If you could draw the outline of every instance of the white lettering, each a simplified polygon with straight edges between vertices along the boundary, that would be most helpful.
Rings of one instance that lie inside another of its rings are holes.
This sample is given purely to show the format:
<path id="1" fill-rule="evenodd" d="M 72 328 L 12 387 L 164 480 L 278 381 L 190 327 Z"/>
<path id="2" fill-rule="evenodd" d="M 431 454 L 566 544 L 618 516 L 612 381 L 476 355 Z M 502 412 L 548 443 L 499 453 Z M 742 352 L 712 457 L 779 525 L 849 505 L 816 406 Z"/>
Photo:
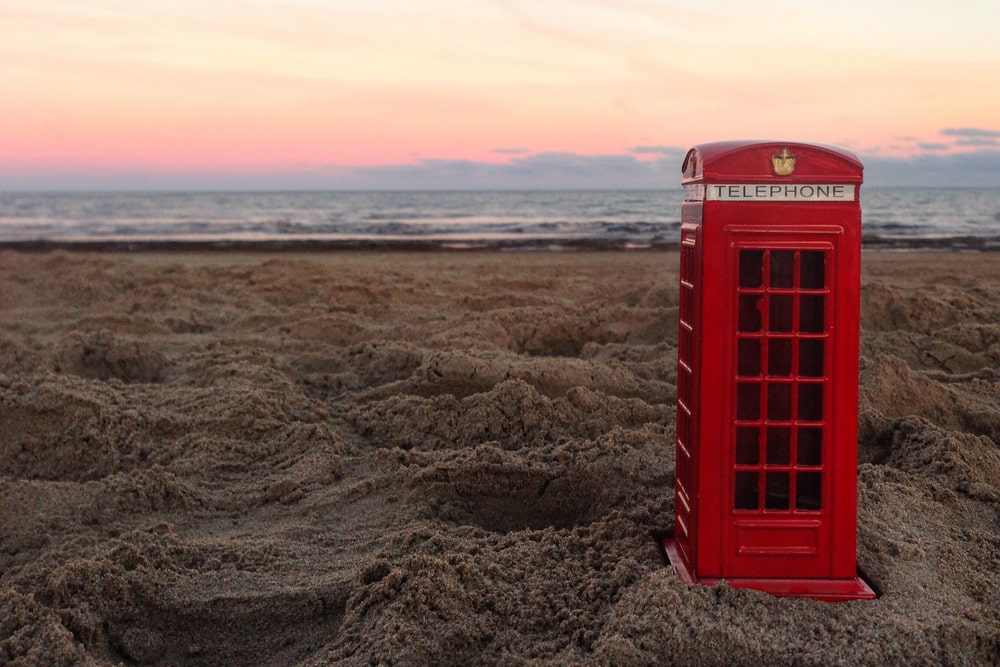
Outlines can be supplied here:
<path id="1" fill-rule="evenodd" d="M 856 198 L 856 185 L 850 184 L 728 184 L 708 184 L 704 191 L 704 200 L 709 201 L 775 201 L 830 202 L 853 202 Z M 689 192 L 690 185 L 685 187 L 686 199 Z"/>

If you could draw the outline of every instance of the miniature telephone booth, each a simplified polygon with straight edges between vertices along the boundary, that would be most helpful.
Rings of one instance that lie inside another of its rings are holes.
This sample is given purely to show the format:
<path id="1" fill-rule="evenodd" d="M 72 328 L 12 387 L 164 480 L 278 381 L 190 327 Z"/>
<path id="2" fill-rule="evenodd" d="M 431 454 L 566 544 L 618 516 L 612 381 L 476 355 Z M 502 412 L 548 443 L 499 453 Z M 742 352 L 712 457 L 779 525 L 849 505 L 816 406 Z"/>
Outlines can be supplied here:
<path id="1" fill-rule="evenodd" d="M 694 146 L 684 160 L 677 385 L 675 525 L 664 546 L 675 570 L 685 581 L 710 584 L 723 579 L 733 587 L 753 588 L 780 596 L 801 596 L 827 600 L 871 599 L 876 596 L 856 571 L 857 435 L 862 164 L 855 155 L 835 147 L 787 142 L 720 142 Z"/>

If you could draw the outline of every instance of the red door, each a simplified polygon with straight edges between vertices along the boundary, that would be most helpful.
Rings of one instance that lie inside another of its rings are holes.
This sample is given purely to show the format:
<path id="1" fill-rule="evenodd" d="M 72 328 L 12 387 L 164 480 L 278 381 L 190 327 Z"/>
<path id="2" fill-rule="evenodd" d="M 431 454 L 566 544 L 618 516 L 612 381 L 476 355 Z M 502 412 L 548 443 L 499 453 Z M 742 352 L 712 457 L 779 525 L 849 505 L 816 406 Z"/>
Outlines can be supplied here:
<path id="1" fill-rule="evenodd" d="M 729 379 L 731 392 L 730 439 L 723 456 L 726 519 L 722 558 L 724 577 L 831 577 L 831 544 L 834 534 L 831 501 L 835 479 L 831 451 L 834 442 L 833 405 L 833 332 L 836 327 L 833 288 L 835 280 L 837 234 L 809 234 L 809 241 L 759 233 L 730 235 L 728 267 L 733 267 L 730 335 L 733 340 Z"/>

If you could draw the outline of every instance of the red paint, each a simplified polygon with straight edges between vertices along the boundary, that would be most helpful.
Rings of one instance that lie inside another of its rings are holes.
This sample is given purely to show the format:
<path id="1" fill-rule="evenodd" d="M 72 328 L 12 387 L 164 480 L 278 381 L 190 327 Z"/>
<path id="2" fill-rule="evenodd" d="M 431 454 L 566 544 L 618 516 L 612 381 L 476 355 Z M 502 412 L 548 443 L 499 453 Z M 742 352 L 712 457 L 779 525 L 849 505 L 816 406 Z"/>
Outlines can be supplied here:
<path id="1" fill-rule="evenodd" d="M 663 543 L 677 572 L 687 581 L 710 584 L 722 579 L 735 587 L 748 587 L 783 596 L 806 596 L 827 600 L 870 599 L 876 596 L 856 572 L 857 422 L 862 163 L 852 154 L 833 147 L 783 142 L 725 142 L 695 146 L 684 161 L 684 186 L 690 190 L 682 209 L 675 513 L 675 533 Z M 769 196 L 846 193 L 839 201 L 777 201 Z M 797 160 L 791 175 L 776 175 L 772 159 L 786 149 Z M 723 200 L 704 199 L 703 191 L 719 195 Z M 752 198 L 729 202 L 724 196 Z M 784 187 L 717 187 L 751 185 Z"/>

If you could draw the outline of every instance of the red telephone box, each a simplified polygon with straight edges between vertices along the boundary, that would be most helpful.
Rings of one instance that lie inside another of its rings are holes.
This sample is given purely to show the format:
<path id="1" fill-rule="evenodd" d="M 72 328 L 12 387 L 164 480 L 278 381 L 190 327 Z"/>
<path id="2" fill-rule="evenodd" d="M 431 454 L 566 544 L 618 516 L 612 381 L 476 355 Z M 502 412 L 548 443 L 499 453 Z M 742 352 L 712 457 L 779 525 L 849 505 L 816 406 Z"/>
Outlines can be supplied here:
<path id="1" fill-rule="evenodd" d="M 870 599 L 876 596 L 856 571 L 857 437 L 862 163 L 851 153 L 835 147 L 787 142 L 718 142 L 696 146 L 688 152 L 683 165 L 685 200 L 682 206 L 676 460 L 675 527 L 663 544 L 677 573 L 686 581 L 708 584 L 724 579 L 732 586 L 759 589 L 778 596 L 804 596 L 827 600 Z"/>

